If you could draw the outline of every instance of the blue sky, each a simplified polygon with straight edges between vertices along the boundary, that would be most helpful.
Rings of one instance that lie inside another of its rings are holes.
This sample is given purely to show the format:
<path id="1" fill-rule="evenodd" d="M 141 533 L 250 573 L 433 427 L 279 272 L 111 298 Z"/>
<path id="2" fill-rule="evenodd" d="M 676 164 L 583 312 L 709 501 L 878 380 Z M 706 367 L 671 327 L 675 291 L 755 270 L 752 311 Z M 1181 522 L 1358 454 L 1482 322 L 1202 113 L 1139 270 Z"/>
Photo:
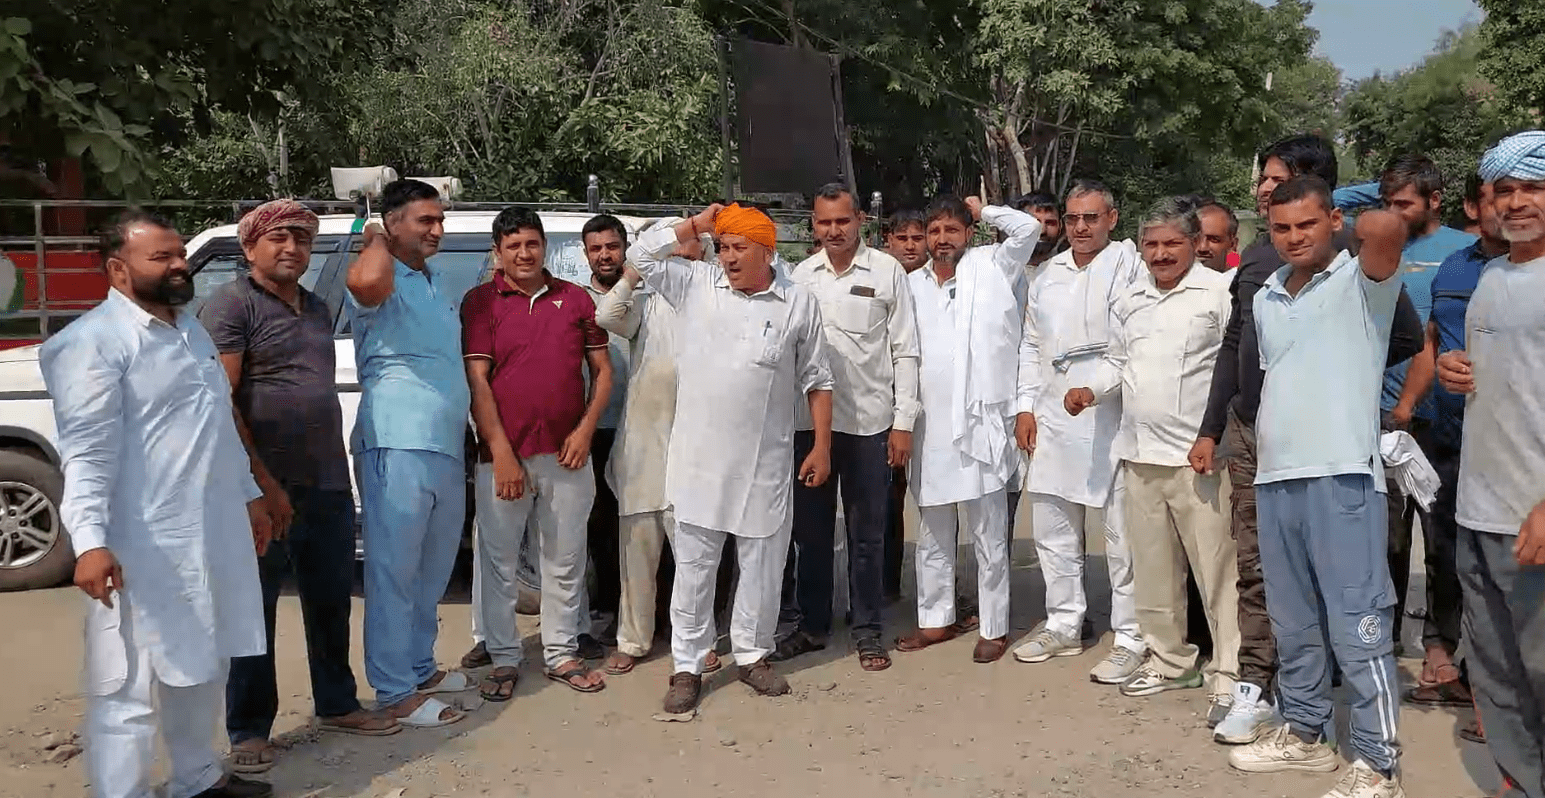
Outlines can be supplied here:
<path id="1" fill-rule="evenodd" d="M 1414 64 L 1430 51 L 1441 31 L 1456 28 L 1467 22 L 1479 22 L 1484 15 L 1472 0 L 1315 0 L 1308 24 L 1320 31 L 1316 52 L 1329 58 L 1342 70 L 1344 79 L 1357 80 L 1377 72 L 1390 73 Z"/>

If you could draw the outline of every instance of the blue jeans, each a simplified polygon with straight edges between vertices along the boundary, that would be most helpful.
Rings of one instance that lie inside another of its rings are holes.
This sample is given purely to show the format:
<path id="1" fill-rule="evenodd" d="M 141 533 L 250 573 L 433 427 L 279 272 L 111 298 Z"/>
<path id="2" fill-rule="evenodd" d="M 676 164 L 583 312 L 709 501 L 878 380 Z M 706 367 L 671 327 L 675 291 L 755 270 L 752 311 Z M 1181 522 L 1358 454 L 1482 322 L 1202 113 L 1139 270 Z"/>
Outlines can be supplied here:
<path id="1" fill-rule="evenodd" d="M 295 515 L 285 540 L 274 541 L 259 562 L 268 646 L 266 655 L 232 658 L 226 688 L 226 728 L 232 745 L 251 739 L 269 739 L 277 712 L 278 698 L 274 660 L 276 606 L 284 578 L 293 571 L 302 612 L 315 714 L 321 718 L 346 715 L 358 710 L 357 685 L 349 661 L 351 598 L 354 556 L 355 510 L 351 491 L 326 491 L 303 487 L 286 488 Z"/>
<path id="2" fill-rule="evenodd" d="M 451 576 L 465 521 L 467 488 L 463 463 L 447 455 L 422 450 L 370 449 L 355 457 L 363 513 L 365 613 L 364 636 L 366 675 L 376 693 L 378 708 L 391 707 L 412 696 L 417 688 L 437 672 L 434 650 L 438 628 L 437 608 Z"/>
<path id="3" fill-rule="evenodd" d="M 1280 666 L 1277 678 L 1281 712 L 1295 732 L 1306 736 L 1330 733 L 1332 720 L 1331 665 L 1338 664 L 1350 689 L 1350 747 L 1375 769 L 1388 773 L 1398 768 L 1398 682 L 1393 651 L 1393 587 L 1388 568 L 1387 501 L 1375 488 L 1373 477 L 1362 473 L 1331 476 L 1288 480 L 1256 485 L 1260 551 L 1269 616 L 1276 639 Z"/>

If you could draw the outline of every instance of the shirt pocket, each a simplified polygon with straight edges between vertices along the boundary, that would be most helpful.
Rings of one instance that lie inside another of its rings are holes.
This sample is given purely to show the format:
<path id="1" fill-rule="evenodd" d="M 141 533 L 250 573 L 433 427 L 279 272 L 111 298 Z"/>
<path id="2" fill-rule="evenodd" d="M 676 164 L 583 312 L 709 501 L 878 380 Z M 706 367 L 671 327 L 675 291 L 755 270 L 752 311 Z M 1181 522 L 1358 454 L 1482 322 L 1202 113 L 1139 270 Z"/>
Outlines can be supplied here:
<path id="1" fill-rule="evenodd" d="M 787 332 L 786 325 L 772 322 L 766 321 L 751 342 L 752 361 L 755 365 L 768 368 L 777 368 L 783 359 Z"/>
<path id="2" fill-rule="evenodd" d="M 1221 344 L 1223 329 L 1219 321 L 1215 316 L 1209 314 L 1192 318 L 1188 326 L 1185 352 L 1188 357 L 1195 357 Z"/>
<path id="3" fill-rule="evenodd" d="M 843 331 L 857 335 L 864 335 L 883 323 L 887 312 L 882 301 L 876 297 L 866 297 L 849 294 L 838 297 L 832 308 L 834 317 L 831 323 Z"/>

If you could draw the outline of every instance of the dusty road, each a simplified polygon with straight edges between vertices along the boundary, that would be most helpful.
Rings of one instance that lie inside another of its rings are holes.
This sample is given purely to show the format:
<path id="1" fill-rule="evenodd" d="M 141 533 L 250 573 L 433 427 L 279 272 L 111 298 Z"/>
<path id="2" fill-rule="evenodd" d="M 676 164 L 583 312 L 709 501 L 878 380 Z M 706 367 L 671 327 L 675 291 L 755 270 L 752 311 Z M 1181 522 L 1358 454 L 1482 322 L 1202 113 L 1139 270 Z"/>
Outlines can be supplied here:
<path id="1" fill-rule="evenodd" d="M 972 640 L 960 639 L 916 654 L 898 654 L 892 669 L 865 675 L 847 646 L 806 656 L 784 666 L 795 692 L 779 699 L 755 698 L 726 670 L 712 678 L 698 720 L 683 724 L 651 721 L 665 689 L 670 662 L 657 656 L 595 695 L 582 695 L 540 678 L 534 626 L 524 618 L 529 660 L 513 702 L 486 705 L 457 726 L 374 739 L 294 734 L 295 743 L 269 775 L 280 796 L 425 798 L 429 796 L 783 796 L 919 795 L 942 796 L 1274 796 L 1315 798 L 1329 788 L 1336 776 L 1247 776 L 1232 772 L 1202 721 L 1207 699 L 1199 689 L 1134 700 L 1086 679 L 1108 642 L 1084 655 L 1034 666 L 1005 660 L 987 667 L 970 662 Z M 85 772 L 79 760 L 48 765 L 39 749 L 40 734 L 77 729 L 84 706 L 78 695 L 81 595 L 71 589 L 0 595 L 0 615 L 6 631 L 0 664 L 8 689 L 0 693 L 0 796 L 82 796 Z M 1483 748 L 1455 737 L 1470 711 L 1415 711 L 1402 711 L 1407 794 L 1412 798 L 1470 798 L 1491 793 L 1496 780 Z M 305 730 L 311 708 L 298 605 L 288 596 L 281 605 L 278 648 L 282 703 L 277 732 Z M 1023 635 L 1042 617 L 1042 587 L 1025 524 L 1020 524 L 1014 575 L 1014 635 Z M 464 585 L 442 607 L 441 662 L 455 663 L 469 644 Z M 887 636 L 906 630 L 913 616 L 905 603 L 887 613 Z M 1102 576 L 1091 576 L 1092 607 L 1109 607 Z M 356 598 L 355 673 L 362 674 L 358 629 L 362 611 Z M 1420 607 L 1420 572 L 1413 574 L 1412 602 Z M 1103 573 L 1103 560 L 1092 559 L 1092 572 Z"/>

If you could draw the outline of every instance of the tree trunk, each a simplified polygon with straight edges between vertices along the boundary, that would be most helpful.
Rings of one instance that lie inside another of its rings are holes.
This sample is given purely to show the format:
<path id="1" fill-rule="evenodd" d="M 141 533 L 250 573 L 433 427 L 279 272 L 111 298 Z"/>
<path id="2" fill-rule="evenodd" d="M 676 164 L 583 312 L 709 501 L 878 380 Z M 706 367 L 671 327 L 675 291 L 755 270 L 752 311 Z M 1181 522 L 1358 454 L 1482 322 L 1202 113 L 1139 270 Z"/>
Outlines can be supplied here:
<path id="1" fill-rule="evenodd" d="M 807 49 L 807 44 L 801 28 L 798 23 L 795 13 L 795 5 L 794 0 L 782 0 L 781 5 L 788 24 L 791 44 L 797 49 Z"/>
<path id="2" fill-rule="evenodd" d="M 990 195 L 995 195 L 1001 183 L 998 163 L 999 157 L 999 147 L 995 137 L 995 129 L 989 125 L 984 125 L 985 150 L 984 164 L 986 168 L 983 178 L 987 186 Z M 997 204 L 998 200 L 996 196 L 983 197 L 985 202 Z"/>

